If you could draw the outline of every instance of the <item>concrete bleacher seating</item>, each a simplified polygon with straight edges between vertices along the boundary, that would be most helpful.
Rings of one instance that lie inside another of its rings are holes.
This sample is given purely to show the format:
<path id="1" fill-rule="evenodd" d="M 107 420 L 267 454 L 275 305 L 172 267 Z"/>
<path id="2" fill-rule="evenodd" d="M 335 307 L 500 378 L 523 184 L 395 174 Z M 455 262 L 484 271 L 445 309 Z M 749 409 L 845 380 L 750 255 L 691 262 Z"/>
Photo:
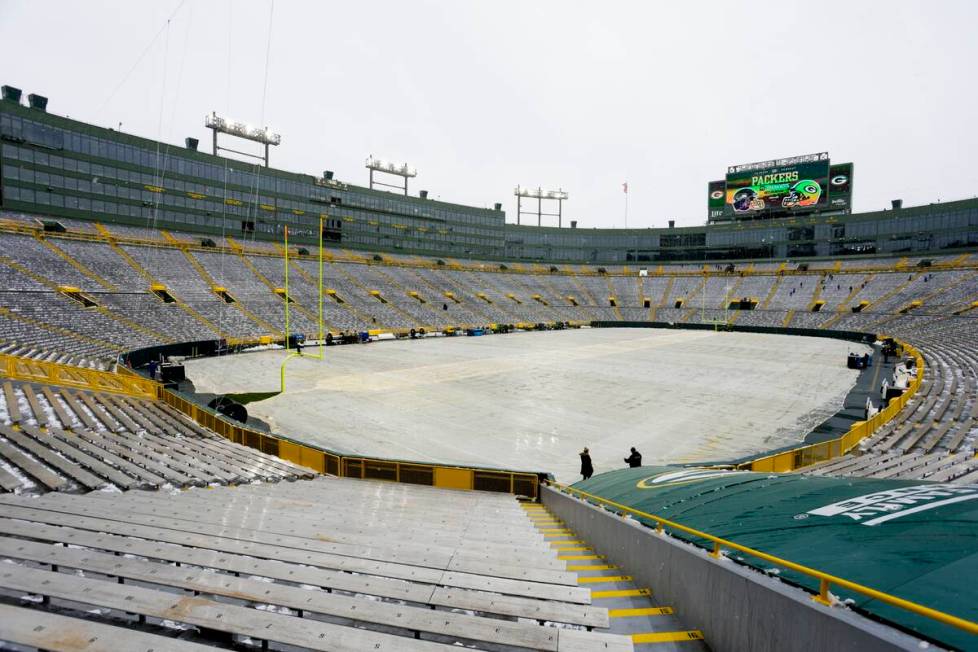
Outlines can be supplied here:
<path id="1" fill-rule="evenodd" d="M 101 640 L 129 641 L 134 634 L 160 649 L 200 649 L 202 645 L 251 639 L 278 650 L 281 645 L 334 650 L 429 650 L 453 648 L 563 650 L 632 650 L 631 638 L 608 633 L 609 610 L 592 604 L 592 591 L 582 586 L 526 512 L 509 496 L 337 478 L 321 478 L 295 483 L 186 491 L 174 494 L 138 492 L 76 496 L 52 493 L 40 498 L 0 497 L 0 557 L 7 560 L 0 570 L 0 594 L 42 596 L 44 605 L 59 606 L 55 619 L 45 610 L 13 608 L 41 628 L 3 628 L 5 638 L 30 646 L 49 627 L 97 631 Z M 166 647 L 169 622 L 186 626 L 176 647 Z M 133 633 L 125 625 L 138 622 L 141 627 Z"/>
<path id="2" fill-rule="evenodd" d="M 0 485 L 4 491 L 38 493 L 48 491 L 73 492 L 112 488 L 119 489 L 201 486 L 312 477 L 311 471 L 252 449 L 236 445 L 188 420 L 165 404 L 105 393 L 70 390 L 51 386 L 4 382 L 0 396 Z"/>

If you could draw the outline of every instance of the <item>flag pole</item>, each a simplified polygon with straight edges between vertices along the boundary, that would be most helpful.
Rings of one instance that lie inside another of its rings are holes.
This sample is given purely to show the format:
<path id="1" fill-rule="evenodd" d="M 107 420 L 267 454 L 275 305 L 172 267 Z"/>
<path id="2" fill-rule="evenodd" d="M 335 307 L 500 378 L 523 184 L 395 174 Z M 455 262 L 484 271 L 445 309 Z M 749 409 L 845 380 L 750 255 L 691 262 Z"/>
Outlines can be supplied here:
<path id="1" fill-rule="evenodd" d="M 624 228 L 628 229 L 627 228 L 628 210 L 628 183 L 627 181 L 622 184 L 623 188 L 624 198 Z"/>

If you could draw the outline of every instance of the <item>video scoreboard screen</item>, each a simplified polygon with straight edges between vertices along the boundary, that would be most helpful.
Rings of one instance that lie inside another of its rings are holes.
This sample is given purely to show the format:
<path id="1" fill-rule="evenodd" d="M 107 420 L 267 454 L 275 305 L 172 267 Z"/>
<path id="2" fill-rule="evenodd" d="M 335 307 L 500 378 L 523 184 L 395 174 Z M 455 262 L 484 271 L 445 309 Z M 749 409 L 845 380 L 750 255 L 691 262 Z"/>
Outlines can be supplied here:
<path id="1" fill-rule="evenodd" d="M 828 153 L 815 154 L 729 167 L 726 177 L 725 214 L 746 216 L 752 214 L 794 212 L 799 209 L 811 211 L 828 203 L 829 158 Z"/>
<path id="2" fill-rule="evenodd" d="M 828 152 L 812 154 L 732 166 L 728 168 L 725 178 L 708 183 L 708 222 L 720 222 L 750 219 L 776 218 L 813 212 L 849 213 L 852 209 L 852 182 L 854 165 L 850 163 L 831 164 Z"/>

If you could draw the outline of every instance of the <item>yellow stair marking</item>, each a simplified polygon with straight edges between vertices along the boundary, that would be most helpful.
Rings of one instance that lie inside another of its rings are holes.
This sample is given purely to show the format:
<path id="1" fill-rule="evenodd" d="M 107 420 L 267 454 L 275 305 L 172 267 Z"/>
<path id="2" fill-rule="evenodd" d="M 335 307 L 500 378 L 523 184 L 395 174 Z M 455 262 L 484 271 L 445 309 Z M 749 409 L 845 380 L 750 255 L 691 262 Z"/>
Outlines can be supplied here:
<path id="1" fill-rule="evenodd" d="M 589 555 L 558 555 L 558 560 L 573 561 L 598 560 L 606 558 L 602 555 L 598 555 L 593 554 Z"/>
<path id="2" fill-rule="evenodd" d="M 550 543 L 551 547 L 557 549 L 574 547 L 586 545 L 585 542 L 577 540 L 565 540 L 563 541 L 554 541 Z"/>
<path id="3" fill-rule="evenodd" d="M 550 534 L 567 533 L 571 533 L 571 530 L 567 528 L 538 528 L 539 533 Z"/>
<path id="4" fill-rule="evenodd" d="M 778 288 L 779 288 L 784 277 L 782 276 L 776 276 L 774 282 L 768 292 L 765 298 L 761 304 L 758 308 L 762 310 L 766 310 L 770 302 L 773 298 L 777 292 Z"/>
<path id="5" fill-rule="evenodd" d="M 608 583 L 632 581 L 633 577 L 625 575 L 626 576 L 605 576 L 579 577 L 577 581 L 579 584 L 587 584 Z"/>
<path id="6" fill-rule="evenodd" d="M 647 608 L 617 609 L 608 610 L 608 614 L 610 618 L 649 616 L 662 615 L 670 615 L 674 613 L 673 607 L 649 607 Z"/>
<path id="7" fill-rule="evenodd" d="M 584 546 L 564 547 L 558 546 L 554 546 L 558 551 L 571 552 L 571 551 L 578 552 L 592 551 L 592 548 Z"/>
<path id="8" fill-rule="evenodd" d="M 99 275 L 88 267 L 84 265 L 72 256 L 39 233 L 34 234 L 36 240 L 67 262 L 85 276 L 95 281 L 110 291 L 117 292 L 118 288 Z"/>
<path id="9" fill-rule="evenodd" d="M 629 597 L 651 597 L 651 589 L 644 588 L 646 589 L 631 589 L 600 591 L 592 591 L 591 595 L 592 599 L 614 598 Z"/>
<path id="10" fill-rule="evenodd" d="M 235 299 L 231 306 L 239 311 L 249 320 L 261 328 L 265 329 L 266 334 L 276 334 L 282 331 L 251 311 L 240 302 L 240 293 Z M 210 288 L 224 285 L 225 278 L 220 284 L 201 263 L 197 260 L 189 249 L 184 245 L 178 249 L 184 254 L 186 259 Z"/>
<path id="11" fill-rule="evenodd" d="M 274 292 L 276 287 L 251 261 L 247 255 L 245 255 L 240 245 L 236 247 L 234 242 L 232 248 L 240 261 L 265 285 Z M 314 323 L 318 323 L 318 319 L 315 313 L 307 308 L 298 301 L 295 296 L 291 296 L 292 306 L 296 308 Z M 324 320 L 324 330 L 329 330 L 328 326 Z M 229 236 L 225 236 L 229 242 L 233 242 Z"/>
<path id="12" fill-rule="evenodd" d="M 635 644 L 643 643 L 653 643 L 672 642 L 692 640 L 703 640 L 702 632 L 698 630 L 686 631 L 662 632 L 631 634 L 632 640 Z"/>
<path id="13" fill-rule="evenodd" d="M 135 271 L 152 285 L 162 284 L 154 277 L 137 261 L 116 242 L 110 232 L 100 224 L 96 223 L 96 228 L 108 238 L 107 241 L 111 249 L 125 261 Z M 213 332 L 221 337 L 225 337 L 228 335 L 222 332 L 219 328 L 200 313 L 174 295 L 177 300 L 175 305 L 209 329 Z"/>
<path id="14" fill-rule="evenodd" d="M 615 570 L 619 569 L 616 565 L 604 564 L 598 564 L 596 565 L 568 565 L 566 569 L 568 571 L 582 571 Z"/>

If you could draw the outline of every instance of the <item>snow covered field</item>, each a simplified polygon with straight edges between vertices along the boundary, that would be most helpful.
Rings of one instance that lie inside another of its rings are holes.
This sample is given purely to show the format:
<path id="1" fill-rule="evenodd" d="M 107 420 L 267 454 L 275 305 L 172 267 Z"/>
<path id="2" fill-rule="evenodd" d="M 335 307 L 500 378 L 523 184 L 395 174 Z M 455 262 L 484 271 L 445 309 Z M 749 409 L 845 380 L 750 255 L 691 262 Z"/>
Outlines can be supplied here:
<path id="1" fill-rule="evenodd" d="M 437 338 L 326 348 L 326 360 L 294 359 L 288 363 L 287 393 L 247 406 L 251 414 L 267 421 L 274 431 L 341 452 L 399 459 L 549 471 L 561 481 L 578 480 L 578 451 L 589 446 L 597 473 L 622 466 L 630 446 L 637 446 L 647 464 L 722 460 L 799 442 L 809 430 L 840 407 L 858 372 L 846 368 L 846 351 L 863 347 L 833 339 L 704 331 L 632 329 L 585 329 L 476 337 Z M 277 391 L 283 350 L 187 361 L 187 373 L 200 391 L 228 393 Z"/>

